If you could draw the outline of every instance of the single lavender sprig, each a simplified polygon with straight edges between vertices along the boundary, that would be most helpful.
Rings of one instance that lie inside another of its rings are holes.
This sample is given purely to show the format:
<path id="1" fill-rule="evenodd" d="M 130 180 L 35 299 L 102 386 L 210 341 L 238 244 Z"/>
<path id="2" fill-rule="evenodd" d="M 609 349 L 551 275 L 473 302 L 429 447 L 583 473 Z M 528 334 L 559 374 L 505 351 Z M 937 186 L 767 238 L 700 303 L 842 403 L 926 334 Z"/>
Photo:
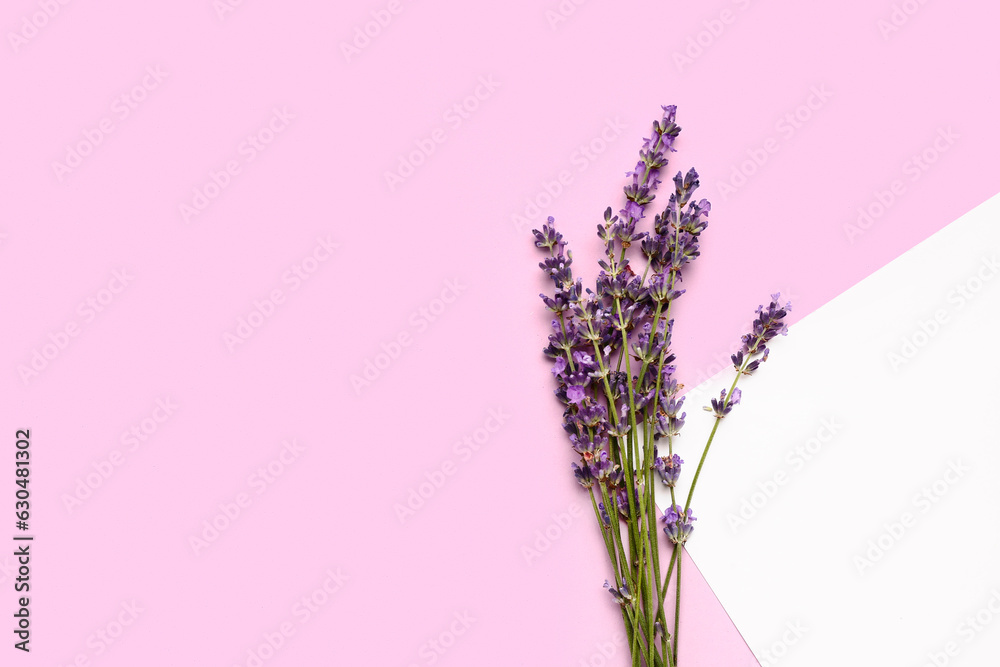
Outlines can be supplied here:
<path id="1" fill-rule="evenodd" d="M 691 501 L 703 466 L 717 430 L 722 420 L 741 399 L 741 392 L 737 388 L 737 384 L 742 376 L 751 374 L 759 368 L 759 364 L 767 360 L 769 353 L 766 343 L 778 335 L 787 335 L 788 331 L 784 319 L 791 308 L 791 302 L 780 303 L 780 293 L 771 294 L 771 302 L 766 308 L 762 305 L 757 308 L 757 316 L 752 325 L 752 330 L 742 337 L 743 347 L 732 359 L 737 373 L 728 391 L 722 391 L 719 401 L 712 399 L 712 407 L 705 409 L 714 412 L 716 419 L 694 475 L 685 506 L 685 511 L 690 508 Z"/>
<path id="2" fill-rule="evenodd" d="M 792 307 L 790 302 L 780 304 L 780 293 L 771 294 L 771 301 L 766 308 L 762 305 L 758 307 L 751 331 L 742 336 L 742 348 L 731 358 L 737 373 L 729 389 L 721 391 L 719 399 L 711 399 L 711 406 L 706 406 L 705 410 L 712 412 L 716 419 L 705 446 L 695 472 L 681 516 L 687 516 L 699 478 L 720 423 L 741 400 L 742 393 L 737 384 L 742 376 L 753 374 L 768 357 L 769 351 L 766 343 L 779 335 L 787 335 L 788 329 L 783 320 Z M 678 641 L 682 557 L 677 554 L 688 536 L 678 532 L 685 540 L 675 541 L 676 568 L 677 574 L 675 613 L 675 624 L 673 636 L 673 657 L 676 662 Z M 669 584 L 673 567 L 673 561 L 661 590 L 663 595 Z"/>

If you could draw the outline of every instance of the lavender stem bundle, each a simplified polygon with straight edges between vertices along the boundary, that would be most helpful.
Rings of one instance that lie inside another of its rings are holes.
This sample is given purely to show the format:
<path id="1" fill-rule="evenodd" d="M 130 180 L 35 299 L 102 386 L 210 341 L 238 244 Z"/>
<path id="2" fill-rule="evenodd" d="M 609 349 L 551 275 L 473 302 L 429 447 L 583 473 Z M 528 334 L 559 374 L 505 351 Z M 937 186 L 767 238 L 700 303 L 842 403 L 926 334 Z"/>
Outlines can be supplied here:
<path id="1" fill-rule="evenodd" d="M 572 275 L 572 257 L 551 216 L 541 230 L 533 230 L 536 245 L 549 254 L 539 265 L 556 286 L 553 295 L 540 295 L 554 317 L 545 355 L 551 359 L 557 397 L 564 406 L 563 426 L 580 461 L 571 464 L 576 478 L 588 494 L 611 562 L 614 581 L 603 584 L 620 607 L 634 666 L 676 667 L 681 593 L 682 550 L 693 529 L 692 498 L 720 423 L 741 400 L 740 379 L 755 372 L 769 355 L 768 341 L 788 331 L 783 321 L 791 306 L 774 293 L 768 306 L 759 306 L 751 331 L 742 337 L 742 348 L 731 357 L 736 374 L 731 386 L 705 407 L 716 418 L 682 505 L 676 501 L 683 460 L 673 449 L 687 416 L 671 350 L 672 304 L 686 291 L 679 288 L 687 265 L 699 256 L 699 237 L 706 228 L 711 205 L 706 199 L 692 199 L 700 183 L 695 169 L 673 176 L 674 189 L 662 211 L 653 215 L 651 232 L 636 229 L 645 218 L 681 128 L 675 123 L 676 107 L 665 105 L 663 117 L 653 122 L 652 134 L 644 140 L 639 159 L 624 189 L 626 204 L 615 216 L 609 206 L 597 231 L 605 249 L 594 292 Z M 668 487 L 671 505 L 657 517 L 655 478 Z M 661 571 L 658 523 L 672 549 L 665 576 Z M 672 630 L 668 622 L 666 594 L 676 574 Z M 636 247 L 645 262 L 640 276 L 629 263 Z"/>

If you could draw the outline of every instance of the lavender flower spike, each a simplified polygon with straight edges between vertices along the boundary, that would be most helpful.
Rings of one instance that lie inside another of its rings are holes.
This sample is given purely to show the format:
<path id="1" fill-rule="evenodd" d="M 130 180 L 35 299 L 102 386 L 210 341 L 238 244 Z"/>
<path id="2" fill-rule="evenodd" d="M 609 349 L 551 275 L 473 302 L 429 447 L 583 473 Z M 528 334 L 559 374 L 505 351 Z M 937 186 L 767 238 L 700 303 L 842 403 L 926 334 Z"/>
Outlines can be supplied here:
<path id="1" fill-rule="evenodd" d="M 780 293 L 771 294 L 771 301 L 767 307 L 761 305 L 756 309 L 757 316 L 752 325 L 752 331 L 742 337 L 743 346 L 741 352 L 748 357 L 757 353 L 763 353 L 764 357 L 761 361 L 765 360 L 768 352 L 766 343 L 778 335 L 787 335 L 788 329 L 784 322 L 784 318 L 791 309 L 791 301 L 780 304 Z"/>
<path id="2" fill-rule="evenodd" d="M 658 178 L 659 170 L 667 165 L 669 152 L 674 151 L 673 144 L 681 129 L 675 122 L 676 106 L 662 106 L 664 113 L 661 120 L 653 122 L 653 130 L 650 136 L 645 139 L 640 154 L 640 159 L 635 168 L 625 175 L 632 178 L 632 182 L 623 189 L 627 200 L 626 206 L 618 213 L 625 222 L 634 222 L 644 217 L 644 207 L 654 200 L 653 192 L 660 182 Z"/>

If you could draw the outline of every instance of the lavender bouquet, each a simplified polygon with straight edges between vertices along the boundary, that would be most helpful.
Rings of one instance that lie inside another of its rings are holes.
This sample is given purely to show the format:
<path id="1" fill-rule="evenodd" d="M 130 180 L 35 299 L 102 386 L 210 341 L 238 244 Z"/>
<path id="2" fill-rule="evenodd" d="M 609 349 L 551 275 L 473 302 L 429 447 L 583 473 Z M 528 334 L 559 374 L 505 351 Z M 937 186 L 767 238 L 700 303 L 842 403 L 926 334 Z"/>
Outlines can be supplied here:
<path id="1" fill-rule="evenodd" d="M 736 373 L 731 386 L 704 408 L 716 419 L 682 504 L 677 501 L 683 460 L 675 451 L 675 440 L 686 420 L 671 347 L 672 305 L 686 290 L 678 288 L 689 263 L 699 256 L 699 238 L 707 226 L 710 202 L 692 199 L 699 183 L 695 169 L 673 176 L 674 189 L 662 211 L 653 215 L 651 232 L 637 230 L 648 209 L 681 129 L 675 122 L 676 106 L 666 106 L 640 149 L 640 158 L 624 188 L 626 204 L 615 216 L 609 206 L 596 230 L 606 249 L 594 292 L 572 276 L 572 257 L 551 216 L 541 230 L 533 230 L 537 246 L 549 254 L 539 265 L 556 286 L 553 295 L 540 295 L 554 316 L 545 355 L 552 360 L 558 400 L 564 405 L 563 426 L 580 461 L 571 464 L 577 480 L 588 493 L 611 563 L 615 581 L 603 584 L 621 610 L 634 666 L 671 667 L 677 664 L 682 550 L 693 529 L 692 498 L 719 424 L 741 400 L 740 378 L 753 374 L 768 357 L 770 340 L 788 331 L 783 321 L 791 306 L 774 293 L 768 306 L 759 306 L 751 331 L 742 337 L 742 348 L 730 357 Z M 669 489 L 670 507 L 658 516 L 654 493 L 657 478 Z M 671 552 L 665 575 L 661 570 L 660 527 Z M 641 276 L 632 268 L 630 254 L 643 257 Z M 675 598 L 668 603 L 665 596 L 675 575 Z"/>

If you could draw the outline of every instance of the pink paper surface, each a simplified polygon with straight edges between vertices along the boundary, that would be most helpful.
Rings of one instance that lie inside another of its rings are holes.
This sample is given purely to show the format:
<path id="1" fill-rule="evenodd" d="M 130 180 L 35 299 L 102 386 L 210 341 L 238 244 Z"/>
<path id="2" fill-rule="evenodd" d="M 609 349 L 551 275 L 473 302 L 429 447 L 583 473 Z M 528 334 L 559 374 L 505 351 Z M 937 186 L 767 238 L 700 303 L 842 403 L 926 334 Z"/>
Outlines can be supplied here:
<path id="1" fill-rule="evenodd" d="M 690 386 L 721 368 L 757 304 L 778 288 L 795 300 L 794 321 L 996 192 L 996 5 L 845 2 L 825 7 L 788 2 L 651 3 L 264 2 L 82 3 L 16 0 L 0 16 L 7 39 L 0 60 L 7 96 L 0 171 L 0 307 L 6 315 L 0 387 L 11 468 L 16 428 L 32 429 L 32 652 L 26 657 L 4 645 L 4 654 L 45 665 L 625 665 L 619 617 L 602 584 L 610 573 L 585 494 L 575 484 L 543 348 L 547 321 L 537 294 L 547 289 L 529 231 L 551 213 L 572 245 L 578 273 L 592 282 L 599 245 L 593 231 L 605 206 L 620 206 L 623 180 L 661 104 L 677 104 L 682 134 L 667 174 L 696 165 L 713 210 L 700 258 L 677 310 L 676 348 L 681 379 Z M 754 665 L 752 655 L 693 566 L 686 569 L 681 665 Z M 0 557 L 0 606 L 9 622 L 15 606 L 13 557 Z M 13 525 L 12 477 L 2 493 Z"/>

